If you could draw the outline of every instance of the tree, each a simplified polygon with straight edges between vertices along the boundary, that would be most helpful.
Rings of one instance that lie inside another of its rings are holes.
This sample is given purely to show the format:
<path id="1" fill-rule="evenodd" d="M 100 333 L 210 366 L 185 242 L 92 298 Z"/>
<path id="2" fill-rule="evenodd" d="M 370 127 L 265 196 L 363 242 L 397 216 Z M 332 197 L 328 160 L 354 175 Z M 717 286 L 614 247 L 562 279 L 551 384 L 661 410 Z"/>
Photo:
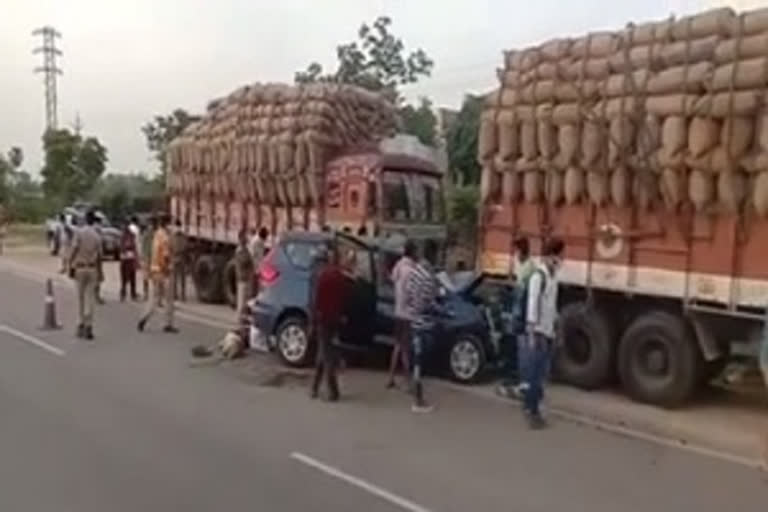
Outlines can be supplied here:
<path id="1" fill-rule="evenodd" d="M 157 180 L 151 179 L 140 173 L 133 174 L 108 174 L 101 179 L 90 195 L 90 200 L 100 208 L 110 218 L 116 220 L 122 219 L 132 213 L 152 210 L 157 205 L 162 203 L 164 190 L 162 183 Z"/>
<path id="2" fill-rule="evenodd" d="M 146 123 L 141 129 L 146 138 L 148 148 L 158 162 L 163 176 L 166 174 L 166 165 L 165 151 L 172 140 L 181 134 L 186 127 L 192 123 L 200 120 L 200 116 L 192 115 L 182 109 L 176 109 L 171 114 L 163 116 L 157 114 L 152 121 Z"/>
<path id="3" fill-rule="evenodd" d="M 435 145 L 437 132 L 437 119 L 432 108 L 432 103 L 427 97 L 422 97 L 417 108 L 411 105 L 406 105 L 400 109 L 404 132 L 417 137 L 422 144 L 433 146 Z"/>
<path id="4" fill-rule="evenodd" d="M 467 95 L 464 100 L 461 108 L 455 121 L 446 130 L 446 141 L 450 172 L 455 183 L 463 184 L 478 184 L 480 177 L 480 167 L 477 160 L 477 148 L 480 117 L 482 110 L 482 97 Z"/>
<path id="5" fill-rule="evenodd" d="M 9 201 L 11 185 L 10 183 L 17 172 L 23 161 L 23 153 L 21 148 L 14 146 L 8 151 L 7 158 L 0 153 L 0 203 L 5 203 Z"/>
<path id="6" fill-rule="evenodd" d="M 43 190 L 47 198 L 66 204 L 86 197 L 104 172 L 108 161 L 106 148 L 94 137 L 83 137 L 66 129 L 48 130 L 43 137 L 43 145 L 45 158 L 41 174 L 43 178 Z"/>
<path id="7" fill-rule="evenodd" d="M 306 69 L 295 74 L 295 83 L 333 82 L 351 84 L 373 91 L 383 93 L 400 107 L 400 113 L 403 120 L 403 131 L 419 138 L 422 143 L 434 146 L 437 120 L 431 109 L 431 101 L 422 97 L 418 106 L 402 105 L 403 101 L 398 90 L 399 86 L 416 83 L 421 78 L 430 76 L 435 64 L 421 48 L 406 54 L 405 47 L 401 39 L 390 33 L 392 21 L 389 17 L 381 16 L 374 21 L 372 25 L 362 24 L 358 31 L 358 40 L 337 46 L 336 52 L 338 63 L 335 71 L 327 74 L 320 63 L 313 62 Z"/>

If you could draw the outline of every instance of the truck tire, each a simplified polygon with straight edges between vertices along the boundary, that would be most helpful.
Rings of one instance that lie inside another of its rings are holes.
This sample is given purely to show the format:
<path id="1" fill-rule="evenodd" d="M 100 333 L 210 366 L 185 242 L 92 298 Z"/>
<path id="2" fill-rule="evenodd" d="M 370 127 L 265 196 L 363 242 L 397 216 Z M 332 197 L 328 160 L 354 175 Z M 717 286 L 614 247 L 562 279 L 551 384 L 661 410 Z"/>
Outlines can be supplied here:
<path id="1" fill-rule="evenodd" d="M 221 280 L 221 268 L 215 256 L 208 254 L 203 254 L 197 258 L 195 262 L 192 275 L 198 300 L 204 303 L 215 303 L 220 302 L 222 297 Z"/>
<path id="2" fill-rule="evenodd" d="M 237 304 L 237 285 L 235 263 L 233 258 L 225 264 L 222 276 L 222 285 L 225 302 L 232 308 L 235 309 Z"/>
<path id="3" fill-rule="evenodd" d="M 562 337 L 562 342 L 558 348 L 555 363 L 555 372 L 558 378 L 566 383 L 583 389 L 592 390 L 606 385 L 615 375 L 615 361 L 616 347 L 614 330 L 605 313 L 583 302 L 572 302 L 563 308 L 559 318 Z"/>
<path id="4" fill-rule="evenodd" d="M 670 408 L 679 407 L 692 397 L 701 378 L 703 361 L 692 329 L 682 317 L 662 311 L 653 311 L 637 318 L 628 328 L 622 337 L 619 347 L 619 376 L 626 391 L 634 400 Z"/>

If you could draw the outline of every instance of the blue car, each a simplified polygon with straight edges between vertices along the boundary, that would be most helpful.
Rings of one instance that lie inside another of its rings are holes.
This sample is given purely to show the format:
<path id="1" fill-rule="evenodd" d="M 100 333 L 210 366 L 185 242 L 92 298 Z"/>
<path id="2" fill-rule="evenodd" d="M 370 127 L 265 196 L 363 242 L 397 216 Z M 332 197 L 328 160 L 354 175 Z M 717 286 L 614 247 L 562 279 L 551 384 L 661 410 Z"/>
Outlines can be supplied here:
<path id="1" fill-rule="evenodd" d="M 351 352 L 365 352 L 394 346 L 394 295 L 389 273 L 393 263 L 399 256 L 398 252 L 342 233 L 310 232 L 286 232 L 261 263 L 259 270 L 259 293 L 250 303 L 253 325 L 257 333 L 285 364 L 294 367 L 307 367 L 314 362 L 315 345 L 308 332 L 311 266 L 317 254 L 334 246 L 343 251 L 354 250 L 357 254 L 356 277 L 345 323 L 339 337 L 342 348 Z M 458 287 L 445 283 L 440 289 L 442 309 L 447 313 L 438 318 L 432 345 L 428 350 L 427 369 L 447 376 L 460 383 L 473 382 L 481 376 L 487 364 L 497 359 L 498 349 L 492 339 L 488 316 L 477 293 L 482 288 L 483 275 Z"/>

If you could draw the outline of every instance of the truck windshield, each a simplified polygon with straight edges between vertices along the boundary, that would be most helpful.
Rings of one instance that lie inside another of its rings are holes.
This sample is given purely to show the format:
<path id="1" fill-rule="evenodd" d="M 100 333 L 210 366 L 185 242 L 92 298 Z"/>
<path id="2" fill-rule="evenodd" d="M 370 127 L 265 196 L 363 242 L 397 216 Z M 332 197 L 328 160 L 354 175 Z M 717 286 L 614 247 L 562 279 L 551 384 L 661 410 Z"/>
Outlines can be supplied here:
<path id="1" fill-rule="evenodd" d="M 441 192 L 441 183 L 439 177 L 412 172 L 405 170 L 384 170 L 382 180 L 383 215 L 385 220 L 397 222 L 412 222 L 439 223 L 443 221 L 443 214 Z"/>

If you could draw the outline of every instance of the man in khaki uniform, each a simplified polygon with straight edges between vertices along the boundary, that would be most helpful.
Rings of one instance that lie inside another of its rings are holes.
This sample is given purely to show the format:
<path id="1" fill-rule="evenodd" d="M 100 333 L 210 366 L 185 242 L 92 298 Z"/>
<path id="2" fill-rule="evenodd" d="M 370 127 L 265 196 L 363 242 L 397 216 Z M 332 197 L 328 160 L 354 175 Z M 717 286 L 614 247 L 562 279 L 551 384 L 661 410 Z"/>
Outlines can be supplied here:
<path id="1" fill-rule="evenodd" d="M 94 227 L 96 220 L 93 211 L 87 211 L 86 216 L 86 226 L 77 230 L 72 241 L 70 252 L 70 271 L 75 281 L 77 290 L 79 321 L 77 329 L 77 336 L 89 340 L 93 339 L 93 323 L 94 305 L 96 301 L 96 288 L 98 283 L 102 258 L 102 245 L 100 236 Z"/>
<path id="2" fill-rule="evenodd" d="M 173 256 L 168 229 L 169 219 L 166 214 L 160 217 L 159 226 L 154 235 L 152 248 L 150 274 L 151 278 L 150 296 L 145 314 L 140 320 L 137 327 L 139 331 L 143 331 L 148 321 L 160 305 L 161 296 L 165 298 L 166 324 L 163 331 L 167 333 L 175 333 L 179 332 L 174 326 L 174 294 L 172 278 L 172 261 Z"/>

